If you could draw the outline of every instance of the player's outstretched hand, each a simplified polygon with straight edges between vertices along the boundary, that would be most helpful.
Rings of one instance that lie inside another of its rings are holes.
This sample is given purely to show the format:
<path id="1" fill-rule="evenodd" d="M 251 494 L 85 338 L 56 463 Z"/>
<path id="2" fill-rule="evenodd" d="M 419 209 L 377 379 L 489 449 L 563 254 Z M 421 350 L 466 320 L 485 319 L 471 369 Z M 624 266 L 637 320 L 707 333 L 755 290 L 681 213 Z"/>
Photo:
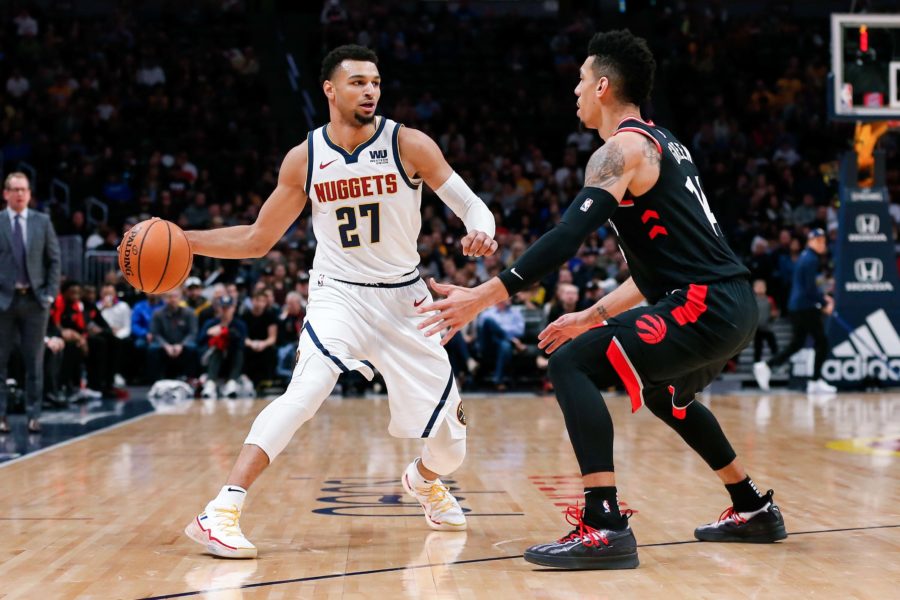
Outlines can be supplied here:
<path id="1" fill-rule="evenodd" d="M 545 350 L 547 354 L 551 354 L 566 342 L 582 334 L 596 324 L 592 309 L 586 310 L 563 315 L 547 326 L 538 336 L 539 341 L 538 347 Z"/>
<path id="2" fill-rule="evenodd" d="M 480 257 L 493 255 L 498 247 L 498 243 L 494 240 L 485 232 L 475 230 L 467 234 L 461 241 L 464 256 Z"/>
<path id="3" fill-rule="evenodd" d="M 476 317 L 481 310 L 479 300 L 473 289 L 447 284 L 438 283 L 432 278 L 429 278 L 429 285 L 433 291 L 447 298 L 435 302 L 417 309 L 419 313 L 431 312 L 435 313 L 418 325 L 418 329 L 425 330 L 426 338 L 446 330 L 440 344 L 445 345 L 459 330 Z"/>

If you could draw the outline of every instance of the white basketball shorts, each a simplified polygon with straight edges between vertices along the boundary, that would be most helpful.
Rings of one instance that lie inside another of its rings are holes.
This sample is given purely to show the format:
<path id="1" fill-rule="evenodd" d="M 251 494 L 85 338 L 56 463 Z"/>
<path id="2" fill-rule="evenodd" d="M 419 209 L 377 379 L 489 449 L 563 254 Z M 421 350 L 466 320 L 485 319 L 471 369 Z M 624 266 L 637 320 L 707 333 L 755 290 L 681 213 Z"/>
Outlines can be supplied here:
<path id="1" fill-rule="evenodd" d="M 389 432 L 392 436 L 402 438 L 428 438 L 434 436 L 440 424 L 446 421 L 453 439 L 466 438 L 465 418 L 447 354 L 437 336 L 427 337 L 416 327 L 428 316 L 417 314 L 417 308 L 432 303 L 432 297 L 424 281 L 415 274 L 388 285 L 395 287 L 372 287 L 343 282 L 311 270 L 309 301 L 306 318 L 299 342 L 299 364 L 314 353 L 320 353 L 337 374 L 355 369 L 371 381 L 375 368 L 383 376 L 387 389 L 391 417 Z"/>

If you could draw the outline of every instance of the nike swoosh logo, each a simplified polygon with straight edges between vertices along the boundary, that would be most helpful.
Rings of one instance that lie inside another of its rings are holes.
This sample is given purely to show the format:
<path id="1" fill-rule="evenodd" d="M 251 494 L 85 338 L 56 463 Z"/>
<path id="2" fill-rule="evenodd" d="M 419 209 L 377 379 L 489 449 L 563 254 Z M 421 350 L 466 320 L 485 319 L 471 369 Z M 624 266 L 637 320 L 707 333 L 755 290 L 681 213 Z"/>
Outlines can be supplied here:
<path id="1" fill-rule="evenodd" d="M 228 487 L 227 490 L 228 491 L 240 492 L 244 492 L 244 490 Z"/>
<path id="2" fill-rule="evenodd" d="M 427 298 L 428 297 L 425 297 L 420 300 L 416 301 L 415 300 L 413 304 L 415 308 L 421 305 Z"/>
<path id="3" fill-rule="evenodd" d="M 339 159 L 332 159 L 334 160 L 330 161 L 327 163 L 320 162 L 320 164 L 319 166 L 320 170 L 325 168 L 329 166 L 333 163 L 337 161 Z"/>
<path id="4" fill-rule="evenodd" d="M 515 268 L 511 268 L 511 273 L 521 280 L 525 281 L 524 280 L 524 278 L 520 275 L 517 273 Z"/>

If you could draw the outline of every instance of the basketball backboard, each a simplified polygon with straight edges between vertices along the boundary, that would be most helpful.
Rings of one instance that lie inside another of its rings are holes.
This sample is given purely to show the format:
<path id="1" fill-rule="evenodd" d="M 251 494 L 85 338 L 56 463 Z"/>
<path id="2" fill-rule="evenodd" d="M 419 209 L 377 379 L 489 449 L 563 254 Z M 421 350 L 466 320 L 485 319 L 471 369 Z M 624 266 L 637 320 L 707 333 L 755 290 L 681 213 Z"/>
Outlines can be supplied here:
<path id="1" fill-rule="evenodd" d="M 900 15 L 858 14 L 831 14 L 832 70 L 829 88 L 829 107 L 832 118 L 839 120 L 895 120 L 900 118 Z"/>

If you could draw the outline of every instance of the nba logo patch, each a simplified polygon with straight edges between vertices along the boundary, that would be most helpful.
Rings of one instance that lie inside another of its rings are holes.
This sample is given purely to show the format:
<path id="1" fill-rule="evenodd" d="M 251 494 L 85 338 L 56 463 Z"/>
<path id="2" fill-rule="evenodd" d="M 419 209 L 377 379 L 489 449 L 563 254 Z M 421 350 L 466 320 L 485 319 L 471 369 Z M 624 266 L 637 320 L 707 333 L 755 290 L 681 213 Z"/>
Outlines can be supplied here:
<path id="1" fill-rule="evenodd" d="M 608 500 L 604 500 L 603 503 L 604 512 L 609 513 L 611 512 L 611 509 Z"/>
<path id="2" fill-rule="evenodd" d="M 319 287 L 323 287 L 324 285 L 324 281 L 325 277 L 324 274 L 320 274 L 317 282 Z"/>
<path id="3" fill-rule="evenodd" d="M 583 203 L 580 208 L 581 211 L 586 213 L 589 210 L 593 203 L 593 201 L 590 197 L 583 202 Z"/>

